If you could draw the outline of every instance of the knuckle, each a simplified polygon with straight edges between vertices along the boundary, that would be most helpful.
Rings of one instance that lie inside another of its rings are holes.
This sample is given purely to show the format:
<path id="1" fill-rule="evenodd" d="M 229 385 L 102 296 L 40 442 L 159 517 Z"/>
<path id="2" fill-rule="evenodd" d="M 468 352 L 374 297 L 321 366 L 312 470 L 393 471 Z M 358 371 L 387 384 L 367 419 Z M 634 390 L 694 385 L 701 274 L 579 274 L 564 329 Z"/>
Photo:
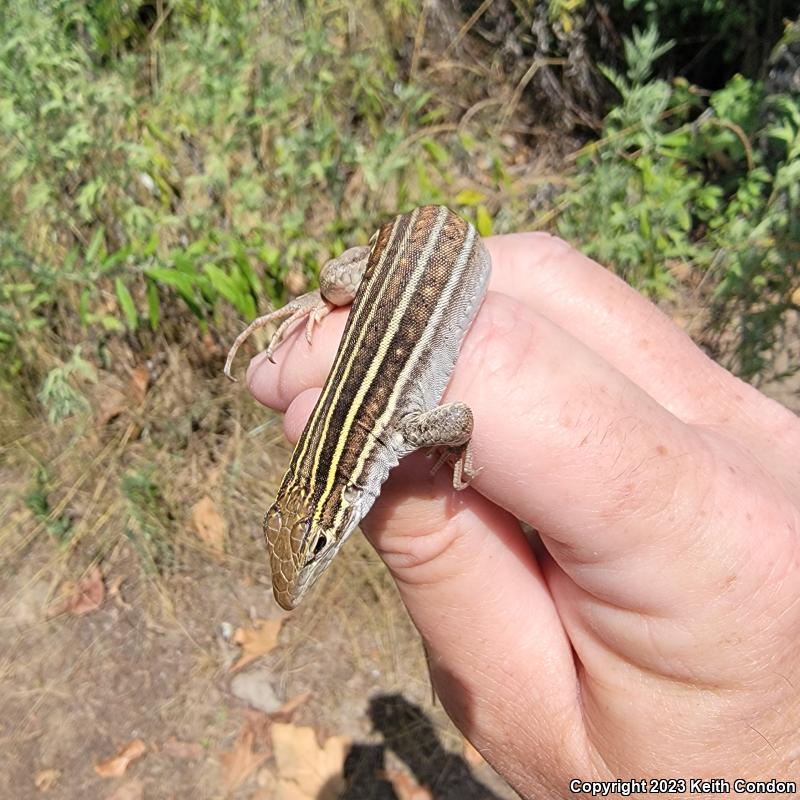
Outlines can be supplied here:
<path id="1" fill-rule="evenodd" d="M 439 528 L 426 531 L 393 534 L 382 536 L 376 545 L 382 558 L 393 575 L 398 581 L 410 585 L 416 585 L 434 582 L 441 579 L 451 571 L 452 567 L 451 553 L 461 538 L 458 525 L 447 524 Z"/>

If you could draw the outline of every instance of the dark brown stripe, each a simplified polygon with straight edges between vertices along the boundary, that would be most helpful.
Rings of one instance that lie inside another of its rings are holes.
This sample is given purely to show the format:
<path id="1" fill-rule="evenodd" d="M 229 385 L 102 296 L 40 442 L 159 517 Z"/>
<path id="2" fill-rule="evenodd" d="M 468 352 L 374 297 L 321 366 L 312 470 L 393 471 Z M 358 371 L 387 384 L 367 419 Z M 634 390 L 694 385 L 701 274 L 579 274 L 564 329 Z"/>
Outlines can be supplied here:
<path id="1" fill-rule="evenodd" d="M 370 254 L 366 270 L 355 296 L 337 353 L 336 364 L 329 374 L 310 418 L 317 418 L 317 424 L 306 428 L 300 441 L 307 439 L 307 446 L 303 450 L 299 442 L 294 451 L 286 476 L 285 481 L 293 477 L 296 482 L 309 479 L 321 432 L 324 428 L 336 387 L 341 381 L 343 372 L 347 369 L 348 359 L 339 355 L 348 353 L 363 324 L 363 320 L 381 292 L 391 273 L 391 268 L 383 269 L 378 276 L 375 271 L 392 236 L 392 230 L 396 227 L 392 250 L 386 254 L 385 265 L 390 265 L 405 234 L 410 220 L 410 215 L 402 215 L 382 226 Z M 305 453 L 301 464 L 300 453 Z"/>
<path id="2" fill-rule="evenodd" d="M 346 481 L 370 436 L 375 436 L 374 423 L 385 410 L 393 388 L 414 346 L 425 330 L 432 312 L 449 277 L 452 257 L 443 258 L 439 243 L 391 342 L 376 377 L 364 398 L 337 465 L 337 483 Z M 375 318 L 374 327 L 365 338 L 349 373 L 343 377 L 345 384 L 337 402 L 331 411 L 331 418 L 322 447 L 318 475 L 327 477 L 333 455 L 352 402 L 376 356 L 377 351 L 400 299 L 407 290 L 407 286 L 431 233 L 432 224 L 441 211 L 440 207 L 425 207 L 422 211 L 406 248 L 395 257 L 393 273 L 380 298 L 381 307 Z M 324 489 L 324 481 L 318 480 L 315 486 L 312 505 L 316 506 Z M 463 232 L 446 224 L 447 235 L 456 239 L 460 233 L 463 244 Z M 324 513 L 333 506 L 328 501 Z"/>

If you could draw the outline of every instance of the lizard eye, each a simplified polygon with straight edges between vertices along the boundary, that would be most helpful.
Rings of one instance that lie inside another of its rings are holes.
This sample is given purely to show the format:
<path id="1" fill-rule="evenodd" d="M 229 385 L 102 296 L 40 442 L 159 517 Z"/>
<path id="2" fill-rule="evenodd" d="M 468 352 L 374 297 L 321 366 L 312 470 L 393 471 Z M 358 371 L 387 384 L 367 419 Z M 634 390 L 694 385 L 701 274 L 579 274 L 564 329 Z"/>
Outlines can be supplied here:
<path id="1" fill-rule="evenodd" d="M 313 551 L 313 555 L 316 556 L 320 554 L 324 550 L 327 545 L 327 538 L 324 533 L 320 533 L 315 543 Z"/>

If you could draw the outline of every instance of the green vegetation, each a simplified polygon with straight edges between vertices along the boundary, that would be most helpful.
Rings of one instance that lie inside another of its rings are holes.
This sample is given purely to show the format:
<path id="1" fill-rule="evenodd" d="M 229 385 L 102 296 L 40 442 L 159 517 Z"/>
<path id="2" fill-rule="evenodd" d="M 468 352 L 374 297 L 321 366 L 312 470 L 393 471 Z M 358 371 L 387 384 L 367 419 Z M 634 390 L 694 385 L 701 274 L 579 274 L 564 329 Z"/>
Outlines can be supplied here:
<path id="1" fill-rule="evenodd" d="M 257 2 L 178 3 L 168 15 L 144 25 L 119 14 L 118 4 L 70 2 L 34 5 L 15 1 L 0 23 L 0 215 L 3 231 L 0 267 L 8 277 L 1 290 L 0 338 L 6 379 L 35 363 L 42 328 L 67 345 L 88 335 L 102 349 L 105 338 L 135 332 L 143 325 L 170 336 L 165 317 L 184 312 L 170 301 L 177 297 L 204 331 L 229 306 L 244 320 L 283 297 L 285 279 L 313 280 L 322 260 L 356 242 L 366 242 L 376 220 L 411 204 L 448 198 L 454 160 L 468 161 L 484 150 L 465 131 L 443 146 L 435 137 L 438 122 L 448 113 L 428 88 L 400 76 L 388 35 L 349 41 L 349 16 L 333 3 L 313 3 L 304 17 L 282 6 L 265 14 Z M 393 12 L 411 23 L 403 2 Z M 380 25 L 374 12 L 365 19 Z"/>
<path id="2" fill-rule="evenodd" d="M 11 2 L 0 24 L 0 266 L 0 345 L 5 383 L 23 371 L 53 418 L 81 405 L 67 390 L 61 363 L 75 344 L 87 340 L 85 356 L 107 362 L 106 342 L 116 336 L 145 351 L 158 345 L 141 328 L 174 339 L 186 309 L 203 332 L 233 330 L 232 313 L 244 320 L 313 278 L 325 257 L 366 239 L 377 221 L 397 210 L 428 201 L 447 201 L 477 219 L 483 232 L 529 227 L 523 194 L 507 171 L 508 153 L 487 121 L 459 124 L 458 101 L 475 93 L 465 77 L 448 98 L 431 69 L 420 70 L 417 50 L 408 58 L 402 33 L 420 29 L 420 5 L 410 0 L 390 2 L 380 15 L 364 2 L 354 20 L 340 4 L 324 0 L 308 4 L 304 14 L 290 4 L 277 3 L 267 15 L 255 0 L 177 2 L 168 8 L 137 2 L 124 14 L 117 3 L 64 1 L 40 4 Z M 618 13 L 623 30 L 632 18 L 649 19 L 650 28 L 632 30 L 619 53 L 608 52 L 602 73 L 619 96 L 602 125 L 601 137 L 582 148 L 567 189 L 545 216 L 568 238 L 656 296 L 669 292 L 676 260 L 710 276 L 722 325 L 729 324 L 734 309 L 744 317 L 732 366 L 750 378 L 766 371 L 797 276 L 798 98 L 767 90 L 761 80 L 735 74 L 713 94 L 680 78 L 668 80 L 654 71 L 675 45 L 657 32 L 656 22 L 673 34 L 699 17 L 674 0 L 626 0 Z M 744 27 L 757 22 L 744 4 L 712 3 L 700 11 L 735 53 Z M 557 39 L 589 23 L 581 0 L 550 0 L 546 15 Z"/>
<path id="3" fill-rule="evenodd" d="M 55 512 L 51 507 L 49 497 L 50 480 L 46 468 L 39 465 L 34 471 L 32 484 L 24 499 L 26 507 L 31 511 L 36 521 L 43 526 L 59 545 L 66 545 L 69 541 L 73 531 L 73 523 L 69 515 L 63 512 Z"/>
<path id="4" fill-rule="evenodd" d="M 110 527 L 132 544 L 146 573 L 160 575 L 180 561 L 170 537 L 196 493 L 169 483 L 183 460 L 215 466 L 234 425 L 219 379 L 225 348 L 244 321 L 313 283 L 322 262 L 351 245 L 365 243 L 379 221 L 417 204 L 443 201 L 474 221 L 483 235 L 544 226 L 560 234 L 660 301 L 690 296 L 706 325 L 699 335 L 723 363 L 754 382 L 797 369 L 797 339 L 785 341 L 786 324 L 800 303 L 800 102 L 796 94 L 798 24 L 780 26 L 790 4 L 684 3 L 677 0 L 613 0 L 607 20 L 583 0 L 469 2 L 453 17 L 417 0 L 274 2 L 251 0 L 179 0 L 169 3 L 60 0 L 36 3 L 9 0 L 0 19 L 0 381 L 12 418 L 31 422 L 23 436 L 7 424 L 0 450 L 39 431 L 28 460 L 19 499 L 41 529 L 68 549 L 90 543 L 92 558 L 108 550 L 89 535 Z M 174 383 L 174 397 L 141 395 L 163 373 Z M 125 385 L 136 368 L 147 377 L 106 401 L 110 377 Z M 199 399 L 180 363 L 212 387 Z M 64 449 L 57 467 L 42 468 L 57 440 Z M 91 495 L 82 460 L 102 477 Z M 197 444 L 190 433 L 198 429 L 210 452 L 186 454 Z M 80 514 L 69 504 L 82 496 Z"/>
<path id="5" fill-rule="evenodd" d="M 163 532 L 170 529 L 170 516 L 166 508 L 162 494 L 151 470 L 130 471 L 123 475 L 121 481 L 121 491 L 126 501 L 128 518 L 124 531 L 126 537 L 131 543 L 145 572 L 150 575 L 165 571 L 174 564 L 174 553 L 172 544 Z"/>
<path id="6" fill-rule="evenodd" d="M 741 326 L 730 364 L 741 374 L 751 378 L 769 373 L 771 355 L 777 346 L 786 312 L 796 304 L 791 295 L 797 285 L 800 236 L 800 101 L 785 94 L 768 94 L 761 82 L 734 75 L 721 90 L 708 94 L 681 80 L 670 82 L 652 77 L 653 63 L 671 47 L 671 42 L 660 44 L 654 27 L 625 41 L 628 68 L 625 76 L 608 67 L 603 70 L 622 100 L 605 118 L 601 139 L 585 147 L 580 157 L 575 185 L 561 198 L 565 209 L 558 222 L 559 230 L 569 240 L 582 241 L 584 251 L 613 267 L 631 282 L 656 295 L 667 294 L 675 279 L 670 267 L 679 264 L 711 279 L 714 309 L 724 325 L 737 317 Z"/>

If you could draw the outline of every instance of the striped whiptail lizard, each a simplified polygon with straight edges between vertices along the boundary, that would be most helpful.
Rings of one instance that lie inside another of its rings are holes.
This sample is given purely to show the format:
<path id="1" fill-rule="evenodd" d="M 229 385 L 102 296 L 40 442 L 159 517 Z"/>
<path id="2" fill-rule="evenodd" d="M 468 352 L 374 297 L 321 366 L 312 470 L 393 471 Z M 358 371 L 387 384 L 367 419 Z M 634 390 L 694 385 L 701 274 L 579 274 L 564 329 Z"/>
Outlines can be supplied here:
<path id="1" fill-rule="evenodd" d="M 453 477 L 454 489 L 464 489 L 474 475 L 471 457 L 472 412 L 462 401 L 440 404 L 465 335 L 485 296 L 491 265 L 490 257 L 474 227 L 443 206 L 424 206 L 384 224 L 365 247 L 353 247 L 325 264 L 320 275 L 320 289 L 301 296 L 279 309 L 252 322 L 233 343 L 224 368 L 227 377 L 236 351 L 253 331 L 282 318 L 266 352 L 269 359 L 291 324 L 306 317 L 306 337 L 310 344 L 314 326 L 335 307 L 353 302 L 335 360 L 315 407 L 295 449 L 273 505 L 267 510 L 263 525 L 271 561 L 273 592 L 278 603 L 287 610 L 295 607 L 372 506 L 390 470 L 404 456 L 421 447 L 445 447 L 459 450 Z"/>

